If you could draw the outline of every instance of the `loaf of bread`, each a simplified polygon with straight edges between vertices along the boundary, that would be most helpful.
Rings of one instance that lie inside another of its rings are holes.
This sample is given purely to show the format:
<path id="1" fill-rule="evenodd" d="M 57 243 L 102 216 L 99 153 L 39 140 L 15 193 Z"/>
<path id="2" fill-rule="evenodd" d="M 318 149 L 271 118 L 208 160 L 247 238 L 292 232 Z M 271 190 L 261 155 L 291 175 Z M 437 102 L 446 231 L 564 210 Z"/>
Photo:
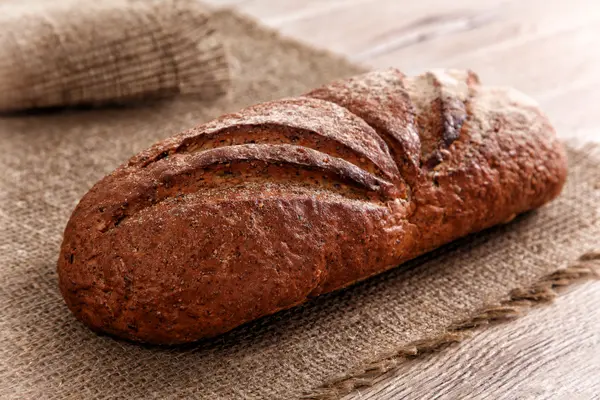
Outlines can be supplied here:
<path id="1" fill-rule="evenodd" d="M 344 287 L 391 268 L 457 238 L 512 219 L 515 215 L 540 206 L 559 195 L 567 174 L 565 153 L 548 121 L 533 101 L 514 90 L 480 86 L 477 76 L 469 71 L 434 71 L 410 78 L 393 68 L 335 82 L 304 95 L 256 105 L 218 119 L 161 142 L 140 153 L 96 184 L 81 200 L 66 227 L 58 265 L 60 288 L 70 310 L 91 329 L 131 340 L 161 344 L 184 343 L 221 334 L 251 320 L 298 305 L 318 295 Z"/>

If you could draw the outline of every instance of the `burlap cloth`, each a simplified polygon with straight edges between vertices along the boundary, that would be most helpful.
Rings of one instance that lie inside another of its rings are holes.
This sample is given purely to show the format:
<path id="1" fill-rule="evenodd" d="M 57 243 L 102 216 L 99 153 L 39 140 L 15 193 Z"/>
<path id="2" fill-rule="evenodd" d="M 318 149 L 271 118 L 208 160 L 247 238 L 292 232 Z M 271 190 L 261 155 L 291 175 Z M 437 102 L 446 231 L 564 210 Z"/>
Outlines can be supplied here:
<path id="1" fill-rule="evenodd" d="M 209 99 L 225 92 L 229 82 L 229 72 L 225 51 L 210 21 L 210 14 L 204 6 L 196 0 L 112 0 L 88 1 L 83 8 L 80 0 L 0 0 L 0 112 L 70 105 L 126 104 L 151 98 L 165 98 L 177 95 L 189 95 Z"/>
<path id="2" fill-rule="evenodd" d="M 293 398 L 308 394 L 335 397 L 367 382 L 405 357 L 456 340 L 473 325 L 514 316 L 524 305 L 553 296 L 552 288 L 588 274 L 595 261 L 600 222 L 600 156 L 597 148 L 569 149 L 570 175 L 564 194 L 549 206 L 519 218 L 512 223 L 463 240 L 427 256 L 348 289 L 321 297 L 305 305 L 252 323 L 216 339 L 183 347 L 167 348 L 147 347 L 98 336 L 76 321 L 65 306 L 57 288 L 56 263 L 63 228 L 76 202 L 96 181 L 134 153 L 156 141 L 222 113 L 251 103 L 297 94 L 332 79 L 357 73 L 362 69 L 332 55 L 286 40 L 246 19 L 227 12 L 218 12 L 214 18 L 230 47 L 235 64 L 231 97 L 210 104 L 185 99 L 143 107 L 69 111 L 0 118 L 0 398 L 64 399 L 69 398 Z M 566 271 L 546 277 L 551 271 L 569 266 Z"/>

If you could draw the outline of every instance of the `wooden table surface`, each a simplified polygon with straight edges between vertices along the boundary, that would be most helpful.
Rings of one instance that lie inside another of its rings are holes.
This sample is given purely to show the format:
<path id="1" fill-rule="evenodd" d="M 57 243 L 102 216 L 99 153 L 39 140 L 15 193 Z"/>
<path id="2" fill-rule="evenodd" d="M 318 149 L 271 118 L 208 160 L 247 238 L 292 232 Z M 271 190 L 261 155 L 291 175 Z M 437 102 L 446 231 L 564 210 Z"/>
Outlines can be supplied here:
<path id="1" fill-rule="evenodd" d="M 509 85 L 524 91 L 539 101 L 562 137 L 600 142 L 600 2 L 595 0 L 240 0 L 209 0 L 216 5 L 229 5 L 258 18 L 264 23 L 300 40 L 344 54 L 353 60 L 378 68 L 394 66 L 411 75 L 433 67 L 469 68 L 477 72 L 485 84 Z M 600 399 L 600 283 L 587 283 L 560 297 L 554 305 L 536 309 L 520 320 L 491 328 L 444 352 L 408 362 L 374 386 L 350 395 L 354 399 L 440 398 L 515 399 Z"/>

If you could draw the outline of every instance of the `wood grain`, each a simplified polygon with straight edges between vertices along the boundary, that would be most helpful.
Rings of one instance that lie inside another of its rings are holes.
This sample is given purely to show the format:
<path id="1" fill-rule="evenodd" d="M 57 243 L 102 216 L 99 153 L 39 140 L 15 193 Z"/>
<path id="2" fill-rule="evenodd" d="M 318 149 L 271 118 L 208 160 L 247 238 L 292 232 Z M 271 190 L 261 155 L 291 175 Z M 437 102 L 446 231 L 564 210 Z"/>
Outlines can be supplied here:
<path id="1" fill-rule="evenodd" d="M 468 68 L 478 72 L 485 83 L 513 86 L 536 98 L 555 124 L 561 136 L 600 141 L 600 134 L 596 129 L 600 122 L 595 95 L 600 84 L 600 22 L 600 5 L 594 0 L 496 0 L 492 1 L 464 0 L 449 2 L 440 0 L 403 1 L 393 0 L 210 0 L 212 4 L 233 6 L 258 18 L 265 23 L 301 40 L 342 53 L 354 60 L 379 68 L 395 66 L 411 75 L 433 67 Z"/>
<path id="2" fill-rule="evenodd" d="M 378 68 L 395 66 L 411 75 L 433 67 L 469 68 L 477 72 L 486 84 L 513 86 L 536 98 L 553 122 L 561 137 L 600 142 L 600 3 L 594 0 L 421 0 L 210 0 L 212 4 L 233 6 L 260 19 L 264 23 L 300 40 L 344 54 L 353 60 Z M 383 378 L 376 385 L 351 394 L 347 399 L 454 399 L 465 398 L 488 399 L 600 399 L 600 286 L 589 283 L 561 297 L 554 305 L 535 309 L 522 319 L 485 330 L 459 345 L 443 352 L 408 362 Z"/>

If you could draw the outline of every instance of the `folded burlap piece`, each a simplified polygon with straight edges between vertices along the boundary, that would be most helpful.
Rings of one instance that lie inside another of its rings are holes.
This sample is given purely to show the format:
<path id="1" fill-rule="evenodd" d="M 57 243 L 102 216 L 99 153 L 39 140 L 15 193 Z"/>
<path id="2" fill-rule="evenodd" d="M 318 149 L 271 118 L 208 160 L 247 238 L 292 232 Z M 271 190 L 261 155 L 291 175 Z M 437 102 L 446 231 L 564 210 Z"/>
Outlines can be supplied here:
<path id="1" fill-rule="evenodd" d="M 225 93 L 229 85 L 229 67 L 225 49 L 205 7 L 195 0 L 106 0 L 82 3 L 77 0 L 46 1 L 36 0 L 10 0 L 0 3 L 0 112 L 11 112 L 35 108 L 89 105 L 119 104 L 178 95 L 189 95 L 210 99 Z"/>
<path id="2" fill-rule="evenodd" d="M 597 261 L 597 238 L 600 233 L 600 149 L 589 146 L 586 150 L 569 149 L 570 176 L 563 195 L 547 207 L 517 218 L 514 222 L 462 240 L 415 261 L 340 292 L 325 295 L 305 305 L 256 321 L 218 338 L 183 347 L 168 348 L 146 347 L 95 335 L 73 318 L 58 293 L 55 267 L 63 228 L 78 199 L 100 178 L 134 153 L 156 141 L 227 111 L 264 100 L 297 94 L 334 78 L 351 75 L 363 70 L 337 57 L 282 38 L 233 13 L 219 11 L 213 21 L 224 34 L 236 65 L 231 96 L 212 103 L 180 99 L 143 108 L 78 111 L 0 119 L 0 339 L 0 398 L 125 398 L 284 399 L 306 395 L 335 397 L 345 393 L 386 371 L 404 358 L 457 340 L 473 326 L 493 320 L 513 317 L 527 304 L 552 297 L 555 285 L 565 285 L 578 278 L 588 276 Z M 563 272 L 552 274 L 555 270 L 567 267 Z"/>

